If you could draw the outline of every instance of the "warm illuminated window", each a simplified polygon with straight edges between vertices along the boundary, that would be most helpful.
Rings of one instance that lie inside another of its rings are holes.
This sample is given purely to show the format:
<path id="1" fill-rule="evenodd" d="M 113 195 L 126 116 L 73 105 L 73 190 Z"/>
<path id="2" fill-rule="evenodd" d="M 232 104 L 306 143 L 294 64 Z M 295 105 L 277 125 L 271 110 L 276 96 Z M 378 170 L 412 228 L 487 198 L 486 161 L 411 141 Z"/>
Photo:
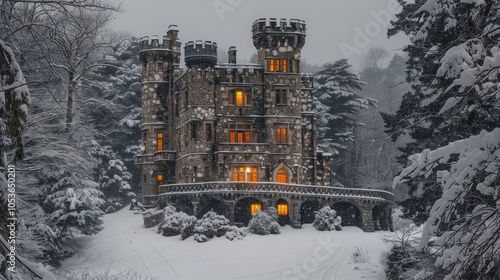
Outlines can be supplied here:
<path id="1" fill-rule="evenodd" d="M 258 180 L 258 169 L 257 167 L 249 166 L 240 166 L 238 167 L 233 167 L 232 170 L 232 179 L 233 181 L 252 182 L 257 182 Z"/>
<path id="2" fill-rule="evenodd" d="M 163 180 L 163 174 L 162 173 L 158 173 L 157 176 L 157 182 L 161 184 Z"/>
<path id="3" fill-rule="evenodd" d="M 277 205 L 277 211 L 279 216 L 288 216 L 289 213 L 288 208 L 288 204 L 285 203 L 281 203 Z"/>
<path id="4" fill-rule="evenodd" d="M 285 169 L 283 168 L 282 168 L 278 170 L 276 177 L 276 182 L 281 183 L 288 183 L 288 175 Z"/>
<path id="5" fill-rule="evenodd" d="M 276 59 L 276 72 L 280 72 L 281 71 L 280 66 L 281 64 L 279 59 Z"/>
<path id="6" fill-rule="evenodd" d="M 240 106 L 249 105 L 250 101 L 250 90 L 230 90 L 229 93 L 229 103 L 233 105 Z"/>
<path id="7" fill-rule="evenodd" d="M 157 151 L 159 151 L 163 150 L 163 132 L 157 132 Z"/>
<path id="8" fill-rule="evenodd" d="M 276 127 L 276 142 L 280 144 L 284 144 L 288 143 L 288 138 L 287 127 Z"/>
<path id="9" fill-rule="evenodd" d="M 287 64 L 287 60 L 285 59 L 283 60 L 282 61 L 282 72 L 287 72 L 288 65 Z"/>
<path id="10" fill-rule="evenodd" d="M 269 72 L 275 72 L 276 70 L 276 59 L 270 59 L 269 62 Z"/>
<path id="11" fill-rule="evenodd" d="M 244 123 L 231 123 L 233 124 L 229 124 L 229 142 L 234 143 L 250 143 L 253 129 L 252 128 L 252 124 Z"/>
<path id="12" fill-rule="evenodd" d="M 286 105 L 287 103 L 287 89 L 275 89 L 275 104 L 278 105 Z"/>
<path id="13" fill-rule="evenodd" d="M 261 211 L 262 209 L 262 204 L 258 203 L 253 203 L 250 205 L 250 209 L 251 215 L 254 215 L 257 211 Z"/>

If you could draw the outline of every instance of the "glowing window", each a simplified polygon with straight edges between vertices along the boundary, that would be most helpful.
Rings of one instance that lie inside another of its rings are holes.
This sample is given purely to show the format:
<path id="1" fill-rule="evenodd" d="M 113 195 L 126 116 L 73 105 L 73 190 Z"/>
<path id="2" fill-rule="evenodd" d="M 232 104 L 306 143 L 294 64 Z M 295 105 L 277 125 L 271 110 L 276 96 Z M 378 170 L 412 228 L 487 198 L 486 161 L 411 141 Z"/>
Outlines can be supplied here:
<path id="1" fill-rule="evenodd" d="M 247 123 L 234 123 L 229 125 L 229 142 L 234 143 L 250 143 L 251 141 L 251 137 L 253 129 L 252 130 L 252 125 Z"/>
<path id="2" fill-rule="evenodd" d="M 261 211 L 262 209 L 262 204 L 258 203 L 253 203 L 250 205 L 250 209 L 251 215 L 254 215 L 257 211 Z"/>
<path id="3" fill-rule="evenodd" d="M 157 151 L 159 151 L 163 150 L 163 132 L 157 132 Z"/>
<path id="4" fill-rule="evenodd" d="M 230 90 L 229 93 L 229 103 L 233 105 L 240 106 L 249 105 L 250 99 L 250 90 L 248 89 L 246 90 Z"/>
<path id="5" fill-rule="evenodd" d="M 281 71 L 280 68 L 280 60 L 278 59 L 276 59 L 276 72 L 280 72 Z"/>
<path id="6" fill-rule="evenodd" d="M 288 216 L 289 212 L 288 208 L 288 204 L 282 203 L 281 203 L 277 205 L 277 211 L 279 216 Z"/>
<path id="7" fill-rule="evenodd" d="M 157 175 L 157 179 L 158 183 L 162 183 L 163 179 L 163 174 L 162 173 L 158 173 Z"/>
<path id="8" fill-rule="evenodd" d="M 284 144 L 288 143 L 288 139 L 287 128 L 285 127 L 276 127 L 276 142 L 280 144 Z"/>
<path id="9" fill-rule="evenodd" d="M 287 61 L 285 58 L 282 62 L 282 67 L 283 65 L 282 70 L 283 72 L 287 72 Z"/>
<path id="10" fill-rule="evenodd" d="M 276 70 L 276 59 L 270 59 L 269 62 L 269 72 L 275 72 Z"/>
<path id="11" fill-rule="evenodd" d="M 251 182 L 257 182 L 258 180 L 258 168 L 249 166 L 245 167 L 243 166 L 239 166 L 241 167 L 233 167 L 232 170 L 232 181 Z"/>
<path id="12" fill-rule="evenodd" d="M 283 183 L 288 183 L 288 175 L 285 169 L 283 168 L 282 168 L 278 170 L 276 177 L 276 182 Z"/>

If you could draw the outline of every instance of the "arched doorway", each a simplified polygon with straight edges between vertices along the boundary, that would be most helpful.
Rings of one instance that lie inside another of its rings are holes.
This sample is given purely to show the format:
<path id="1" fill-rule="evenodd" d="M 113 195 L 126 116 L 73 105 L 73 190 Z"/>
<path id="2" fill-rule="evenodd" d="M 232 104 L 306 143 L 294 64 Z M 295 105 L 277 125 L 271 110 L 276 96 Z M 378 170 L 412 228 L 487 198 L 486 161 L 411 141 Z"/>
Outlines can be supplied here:
<path id="1" fill-rule="evenodd" d="M 285 184 L 290 183 L 291 179 L 291 174 L 292 174 L 290 169 L 286 164 L 282 163 L 281 163 L 273 169 L 273 178 L 275 182 Z"/>
<path id="2" fill-rule="evenodd" d="M 216 199 L 203 196 L 200 200 L 199 206 L 198 209 L 197 217 L 200 218 L 205 214 L 210 211 L 213 211 L 218 214 L 226 216 L 226 206 L 224 202 Z"/>
<path id="3" fill-rule="evenodd" d="M 301 224 L 312 223 L 313 223 L 315 218 L 314 213 L 314 212 L 319 210 L 320 209 L 320 205 L 318 201 L 316 200 L 307 200 L 301 204 Z"/>
<path id="4" fill-rule="evenodd" d="M 240 225 L 247 226 L 254 213 L 259 210 L 263 210 L 263 203 L 257 199 L 251 197 L 247 197 L 240 200 L 235 204 L 235 208 L 234 219 L 236 225 Z"/>
<path id="5" fill-rule="evenodd" d="M 289 224 L 289 206 L 288 202 L 284 199 L 279 199 L 276 204 L 276 207 L 278 215 L 278 221 L 281 226 L 283 226 L 287 224 Z"/>
<path id="6" fill-rule="evenodd" d="M 333 204 L 331 208 L 333 209 L 337 212 L 337 216 L 341 216 L 342 220 L 342 226 L 356 226 L 361 227 L 362 225 L 361 213 L 359 209 L 354 205 L 348 202 L 341 201 L 343 202 L 338 202 L 334 204 Z"/>

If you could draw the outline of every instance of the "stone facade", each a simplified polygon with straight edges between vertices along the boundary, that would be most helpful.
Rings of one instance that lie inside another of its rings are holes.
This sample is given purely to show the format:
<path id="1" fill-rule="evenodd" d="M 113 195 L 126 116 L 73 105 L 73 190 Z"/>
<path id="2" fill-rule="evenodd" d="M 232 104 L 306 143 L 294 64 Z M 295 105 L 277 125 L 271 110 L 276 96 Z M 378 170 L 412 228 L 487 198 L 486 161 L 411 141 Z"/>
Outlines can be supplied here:
<path id="1" fill-rule="evenodd" d="M 286 192 L 287 186 L 330 186 L 332 182 L 332 155 L 316 150 L 316 122 L 312 99 L 313 77 L 301 75 L 301 50 L 305 42 L 306 24 L 300 20 L 259 19 L 252 25 L 253 41 L 258 53 L 258 64 L 237 64 L 236 47 L 230 47 L 227 62 L 217 61 L 217 44 L 209 41 L 189 41 L 184 47 L 186 69 L 180 69 L 181 43 L 178 39 L 178 31 L 174 25 L 162 39 L 145 37 L 140 40 L 140 54 L 143 78 L 142 99 L 143 116 L 142 131 L 142 154 L 136 157 L 136 163 L 140 167 L 143 201 L 146 205 L 154 202 L 175 203 L 179 208 L 199 214 L 210 205 L 217 208 L 215 201 L 221 202 L 220 211 L 229 217 L 232 222 L 239 220 L 237 212 L 253 203 L 267 204 L 286 203 L 289 222 L 296 227 L 300 226 L 300 209 L 303 198 L 287 195 L 266 197 L 263 192 L 257 190 L 269 182 L 278 187 L 279 191 Z M 202 188 L 176 190 L 189 185 L 196 186 L 233 186 L 225 198 L 220 196 L 221 190 L 216 191 L 216 196 L 204 193 Z M 240 199 L 246 199 L 248 203 L 244 207 L 239 204 Z"/>

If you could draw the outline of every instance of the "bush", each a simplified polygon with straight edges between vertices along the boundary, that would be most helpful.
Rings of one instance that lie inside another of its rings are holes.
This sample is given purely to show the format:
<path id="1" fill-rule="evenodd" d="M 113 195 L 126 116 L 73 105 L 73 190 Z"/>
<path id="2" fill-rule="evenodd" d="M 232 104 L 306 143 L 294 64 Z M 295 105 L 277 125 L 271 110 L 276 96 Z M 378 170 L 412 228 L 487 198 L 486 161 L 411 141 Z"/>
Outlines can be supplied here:
<path id="1" fill-rule="evenodd" d="M 162 233 L 162 227 L 165 223 L 165 218 L 177 212 L 175 207 L 170 205 L 167 205 L 163 210 L 162 209 L 163 213 L 162 219 L 158 225 L 158 228 L 157 233 Z"/>
<path id="2" fill-rule="evenodd" d="M 163 210 L 153 209 L 148 209 L 142 213 L 145 227 L 148 228 L 158 225 L 164 218 L 164 212 Z"/>
<path id="3" fill-rule="evenodd" d="M 177 212 L 170 215 L 165 216 L 163 225 L 161 227 L 162 234 L 165 236 L 175 236 L 181 234 L 183 239 L 187 238 L 187 237 L 191 236 L 192 232 L 193 232 L 193 228 L 197 220 L 196 217 L 187 214 L 183 212 Z"/>
<path id="4" fill-rule="evenodd" d="M 215 236 L 220 237 L 226 234 L 227 230 L 229 227 L 229 220 L 223 216 L 216 213 L 212 211 L 208 211 L 200 220 L 198 220 L 194 229 L 195 236 L 195 240 L 199 242 L 203 242 L 207 241 Z"/>
<path id="5" fill-rule="evenodd" d="M 258 235 L 279 234 L 281 229 L 281 228 L 277 220 L 278 218 L 277 211 L 275 207 L 270 207 L 263 211 L 257 211 L 254 216 L 250 221 L 248 225 L 248 228 L 251 233 L 260 234 Z"/>
<path id="6" fill-rule="evenodd" d="M 248 228 L 244 227 L 245 228 L 239 228 L 236 226 L 231 226 L 227 228 L 227 231 L 225 235 L 227 239 L 231 241 L 236 240 L 242 240 L 248 233 Z"/>
<path id="7" fill-rule="evenodd" d="M 341 217 L 336 215 L 336 211 L 332 209 L 328 206 L 324 206 L 318 211 L 314 211 L 315 219 L 313 225 L 314 228 L 320 231 L 330 231 L 335 230 L 339 231 L 342 230 L 341 221 Z"/>

